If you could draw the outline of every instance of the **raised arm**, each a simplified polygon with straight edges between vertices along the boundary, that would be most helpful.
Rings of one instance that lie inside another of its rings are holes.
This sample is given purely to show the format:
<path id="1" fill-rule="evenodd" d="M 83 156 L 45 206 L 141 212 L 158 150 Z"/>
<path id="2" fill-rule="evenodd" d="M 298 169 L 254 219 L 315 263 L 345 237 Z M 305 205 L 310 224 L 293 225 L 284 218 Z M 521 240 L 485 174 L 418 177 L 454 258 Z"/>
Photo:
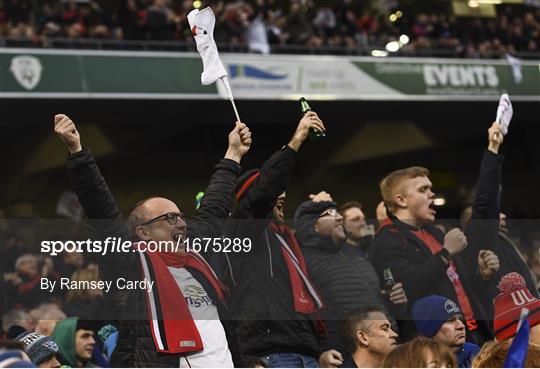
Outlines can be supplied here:
<path id="1" fill-rule="evenodd" d="M 102 240 L 108 237 L 120 237 L 124 240 L 130 239 L 130 233 L 119 209 L 93 157 L 88 150 L 82 148 L 80 135 L 73 121 L 67 115 L 59 114 L 54 117 L 55 131 L 66 146 L 70 154 L 67 160 L 68 175 L 80 202 L 88 218 L 88 226 L 92 240 Z M 135 260 L 135 253 L 109 252 L 100 256 L 100 270 L 104 278 L 113 278 L 121 274 L 129 272 L 131 265 Z"/>
<path id="2" fill-rule="evenodd" d="M 477 188 L 472 211 L 472 219 L 499 219 L 500 207 L 500 188 L 502 173 L 503 156 L 499 154 L 499 149 L 503 141 L 503 137 L 499 123 L 494 122 L 488 131 L 488 147 L 484 154 L 481 162 Z"/>
<path id="3" fill-rule="evenodd" d="M 88 150 L 82 148 L 80 135 L 73 121 L 67 116 L 63 114 L 59 114 L 54 117 L 55 125 L 55 131 L 66 146 L 70 154 L 67 160 L 68 173 L 79 200 L 89 219 L 89 222 L 92 227 L 92 232 L 97 236 L 127 236 L 128 232 L 127 226 L 122 222 L 122 215 L 93 157 Z M 99 222 L 100 227 L 96 229 L 97 223 L 92 224 L 92 222 Z"/>
<path id="4" fill-rule="evenodd" d="M 215 167 L 199 209 L 189 223 L 188 230 L 188 238 L 201 238 L 206 237 L 215 238 L 221 236 L 226 218 L 228 217 L 231 211 L 232 201 L 237 182 L 238 177 L 241 172 L 240 162 L 242 158 L 248 151 L 252 142 L 250 129 L 243 123 L 236 122 L 236 126 L 231 132 L 228 137 L 229 144 L 225 156 Z"/>
<path id="5" fill-rule="evenodd" d="M 303 116 L 298 125 L 296 130 L 288 144 L 276 152 L 265 162 L 260 171 L 259 175 L 255 180 L 247 193 L 241 200 L 232 217 L 239 219 L 266 219 L 271 212 L 277 198 L 286 188 L 293 171 L 297 153 L 303 143 L 306 139 L 310 128 L 315 128 L 321 131 L 325 131 L 324 124 L 315 112 L 310 111 Z"/>
<path id="6" fill-rule="evenodd" d="M 500 205 L 500 191 L 502 172 L 503 156 L 498 153 L 503 140 L 500 124 L 494 122 L 488 130 L 488 147 L 484 154 L 481 162 L 476 192 L 472 208 L 471 221 L 465 226 L 465 231 L 470 242 L 470 246 L 462 256 L 467 270 L 471 273 L 478 269 L 482 278 L 470 278 L 477 281 L 478 290 L 485 289 L 485 283 L 499 268 L 497 253 Z"/>

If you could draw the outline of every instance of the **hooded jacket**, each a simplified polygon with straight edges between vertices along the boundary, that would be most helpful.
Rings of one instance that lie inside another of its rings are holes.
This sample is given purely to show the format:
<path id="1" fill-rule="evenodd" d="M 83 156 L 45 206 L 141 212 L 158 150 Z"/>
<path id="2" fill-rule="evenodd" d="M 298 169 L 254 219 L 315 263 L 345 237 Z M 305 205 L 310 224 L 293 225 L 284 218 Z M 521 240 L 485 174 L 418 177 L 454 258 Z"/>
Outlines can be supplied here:
<path id="1" fill-rule="evenodd" d="M 321 351 L 332 349 L 345 353 L 345 347 L 340 334 L 340 322 L 348 312 L 358 308 L 369 306 L 380 306 L 386 310 L 387 308 L 380 293 L 380 284 L 375 270 L 368 261 L 360 256 L 358 260 L 346 256 L 330 236 L 324 236 L 315 231 L 315 225 L 321 213 L 330 208 L 336 208 L 336 203 L 327 201 L 321 202 L 305 201 L 296 210 L 294 222 L 297 238 L 301 245 L 310 275 L 314 282 L 318 287 L 326 306 L 321 311 L 321 315 L 329 332 L 321 337 Z"/>
<path id="2" fill-rule="evenodd" d="M 51 337 L 57 344 L 62 363 L 71 367 L 75 368 L 77 367 L 76 344 L 76 334 L 79 324 L 79 318 L 67 318 L 57 323 Z M 99 351 L 94 347 L 92 358 L 87 362 L 86 362 L 84 367 L 100 367 L 92 362 L 96 354 L 99 355 Z M 103 364 L 107 364 L 105 360 Z"/>
<path id="3" fill-rule="evenodd" d="M 78 318 L 69 318 L 58 322 L 53 332 L 52 337 L 54 341 L 58 344 L 59 350 L 63 363 L 68 365 L 72 367 L 77 367 L 77 361 L 75 353 L 75 341 L 77 326 Z"/>

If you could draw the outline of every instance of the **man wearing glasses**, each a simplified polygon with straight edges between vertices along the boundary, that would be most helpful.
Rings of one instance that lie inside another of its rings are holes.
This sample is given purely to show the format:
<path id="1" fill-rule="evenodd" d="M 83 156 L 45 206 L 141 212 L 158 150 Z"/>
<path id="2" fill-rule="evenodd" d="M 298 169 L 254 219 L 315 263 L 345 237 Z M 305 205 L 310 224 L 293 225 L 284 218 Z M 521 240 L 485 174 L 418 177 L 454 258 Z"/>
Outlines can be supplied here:
<path id="1" fill-rule="evenodd" d="M 78 131 L 69 117 L 60 113 L 54 117 L 55 131 L 66 145 L 70 154 L 67 160 L 68 173 L 82 205 L 89 219 L 88 223 L 94 240 L 114 236 L 139 241 L 130 252 L 113 252 L 100 256 L 100 275 L 103 280 L 115 280 L 122 278 L 135 281 L 150 280 L 155 282 L 153 290 L 113 291 L 106 296 L 111 316 L 118 320 L 119 335 L 117 345 L 111 359 L 111 366 L 138 367 L 232 367 L 233 363 L 224 326 L 224 319 L 227 309 L 224 303 L 227 289 L 218 279 L 202 255 L 186 251 L 183 246 L 186 239 L 205 238 L 221 238 L 224 221 L 230 213 L 230 207 L 238 176 L 241 171 L 240 160 L 248 151 L 251 144 L 251 133 L 245 124 L 238 122 L 229 136 L 229 146 L 224 158 L 217 164 L 198 211 L 187 226 L 177 205 L 166 198 L 154 197 L 138 202 L 130 213 L 126 224 L 105 181 L 89 151 L 82 148 Z M 150 243 L 166 242 L 180 246 L 178 250 L 150 250 Z"/>
<path id="2" fill-rule="evenodd" d="M 345 354 L 345 345 L 341 338 L 343 334 L 340 323 L 351 311 L 362 308 L 375 306 L 387 311 L 391 309 L 398 316 L 406 306 L 407 299 L 401 283 L 396 284 L 386 292 L 382 291 L 374 269 L 368 262 L 363 267 L 370 270 L 361 270 L 353 259 L 344 255 L 341 249 L 346 240 L 346 236 L 343 224 L 343 218 L 337 210 L 337 205 L 332 199 L 331 195 L 323 191 L 315 195 L 310 195 L 310 200 L 303 202 L 295 212 L 294 225 L 296 236 L 302 248 L 310 275 L 321 293 L 326 306 L 320 311 L 328 332 L 321 336 L 321 351 L 327 352 L 327 363 L 334 368 L 343 364 L 343 354 Z"/>

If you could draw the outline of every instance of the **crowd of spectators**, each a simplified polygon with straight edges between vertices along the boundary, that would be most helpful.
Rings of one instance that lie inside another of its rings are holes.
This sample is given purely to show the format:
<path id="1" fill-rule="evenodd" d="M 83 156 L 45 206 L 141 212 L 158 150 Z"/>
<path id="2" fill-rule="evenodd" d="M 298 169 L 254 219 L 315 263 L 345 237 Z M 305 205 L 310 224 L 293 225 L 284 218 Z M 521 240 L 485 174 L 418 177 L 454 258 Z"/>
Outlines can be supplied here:
<path id="1" fill-rule="evenodd" d="M 99 281 L 96 255 L 76 252 L 64 252 L 56 256 L 45 255 L 39 252 L 39 245 L 29 242 L 36 230 L 31 227 L 25 227 L 21 228 L 16 225 L 0 232 L 0 270 L 2 274 L 0 280 L 2 287 L 0 295 L 1 306 L 0 316 L 14 307 L 23 308 L 30 311 L 43 304 L 53 304 L 62 308 L 68 316 L 103 316 L 102 309 L 102 291 L 95 289 L 81 292 L 78 290 L 66 291 L 62 294 L 48 292 L 43 290 L 38 283 L 41 277 L 56 280 L 67 278 L 74 281 Z M 520 246 L 521 254 L 538 281 L 536 288 L 540 291 L 540 233 L 533 231 L 538 224 L 525 221 L 514 220 L 511 224 L 511 238 Z M 367 220 L 368 227 L 375 230 L 384 220 L 380 215 L 380 208 L 372 212 L 377 218 Z M 438 221 L 436 226 L 446 233 L 451 226 L 460 222 L 456 219 Z M 80 232 L 71 221 L 63 223 L 74 228 L 72 232 Z M 76 234 L 73 239 L 83 239 L 87 234 Z M 48 319 L 40 311 L 34 318 Z"/>
<path id="2" fill-rule="evenodd" d="M 401 282 L 390 286 L 384 285 L 386 295 L 375 298 L 380 290 L 377 273 L 383 284 L 387 282 L 386 269 L 384 279 L 380 278 L 380 257 L 392 238 L 393 224 L 407 226 L 397 218 L 402 210 L 380 203 L 375 211 L 376 219 L 367 223 L 362 204 L 353 200 L 337 206 L 324 190 L 300 205 L 295 214 L 295 233 L 284 232 L 298 255 L 304 255 L 311 279 L 315 282 L 326 305 L 321 308 L 320 318 L 328 331 L 320 331 L 321 353 L 319 364 L 324 367 L 434 367 L 496 367 L 502 364 L 509 350 L 507 339 L 515 335 L 518 319 L 517 306 L 524 304 L 531 309 L 530 324 L 537 328 L 532 332 L 526 364 L 535 367 L 540 360 L 538 347 L 540 322 L 538 293 L 540 276 L 540 239 L 536 224 L 509 222 L 502 213 L 495 226 L 496 242 L 503 242 L 502 247 L 492 245 L 502 262 L 495 281 L 499 292 L 494 300 L 493 324 L 497 341 L 477 340 L 472 332 L 477 331 L 465 317 L 467 304 L 458 293 L 456 301 L 440 295 L 415 296 L 422 292 L 411 287 L 427 282 L 436 288 L 443 285 L 447 274 L 437 275 L 436 270 L 427 269 L 429 280 L 408 280 L 408 288 L 404 289 Z M 38 245 L 32 245 L 32 227 L 22 228 L 2 222 L 0 258 L 3 275 L 0 284 L 0 308 L 2 328 L 0 338 L 0 363 L 6 367 L 29 367 L 28 357 L 38 367 L 58 367 L 62 364 L 72 367 L 108 367 L 113 353 L 126 345 L 121 346 L 122 317 L 110 315 L 112 295 L 104 295 L 105 289 L 100 283 L 100 268 L 107 265 L 90 254 L 65 251 L 55 257 L 38 252 Z M 475 223 L 475 218 L 483 218 L 485 210 L 481 203 L 494 204 L 488 197 L 490 188 L 497 188 L 493 196 L 498 196 L 499 183 L 488 181 L 491 167 L 502 164 L 502 158 L 492 146 L 496 139 L 492 139 L 482 161 L 478 186 L 472 210 L 464 208 L 461 223 L 471 244 L 485 243 L 486 238 L 476 239 L 474 227 L 484 228 L 490 221 Z M 295 367 L 292 361 L 272 356 L 265 359 L 257 355 L 242 355 L 243 367 Z M 67 239 L 85 239 L 85 234 L 74 217 L 65 222 L 64 231 L 71 235 Z M 237 199 L 243 200 L 243 191 L 249 191 L 250 179 L 257 179 L 259 172 L 248 171 L 239 179 Z M 384 269 L 393 261 L 392 269 L 398 281 L 407 278 L 398 265 L 401 259 L 392 254 L 385 260 Z M 456 229 L 450 230 L 438 220 L 436 234 L 445 235 L 445 248 L 449 248 L 447 239 L 464 234 Z M 230 255 L 231 271 L 254 264 L 258 255 L 255 250 L 248 262 Z M 59 283 L 62 278 L 83 287 L 69 289 L 55 289 L 49 283 Z M 440 251 L 432 256 L 448 257 L 448 270 L 456 273 L 457 254 L 445 256 Z M 381 195 L 385 197 L 386 187 L 404 170 L 391 173 L 381 184 Z M 273 209 L 275 217 L 283 216 L 284 192 Z M 409 226 L 402 230 L 402 240 L 397 243 L 412 241 L 405 231 L 421 232 Z M 341 225 L 341 231 L 336 231 L 325 222 L 331 218 Z M 233 212 L 225 234 L 234 229 Z M 463 249 L 457 251 L 465 262 L 469 257 Z M 270 229 L 283 230 L 286 224 L 271 225 Z M 488 132 L 491 138 L 498 123 L 494 123 Z M 431 239 L 424 234 L 416 233 L 421 241 Z M 403 171 L 425 170 L 417 166 Z M 399 335 L 394 330 L 399 316 Z M 394 306 L 385 309 L 387 298 Z M 343 331 L 336 327 L 338 322 L 344 324 Z M 514 261 L 528 263 L 516 267 Z M 41 283 L 44 278 L 48 281 L 45 289 Z M 411 180 L 428 179 L 422 175 Z M 125 259 L 121 268 L 131 264 Z M 470 281 L 462 277 L 463 286 Z M 361 287 L 370 277 L 372 282 Z M 521 270 L 526 278 L 513 270 Z M 408 322 L 406 314 L 413 314 Z M 286 346 L 291 351 L 297 346 Z M 436 260 L 428 259 L 426 265 Z M 256 346 L 261 342 L 250 341 Z M 132 344 L 128 349 L 137 350 Z M 416 328 L 406 325 L 412 322 Z"/>
<path id="3" fill-rule="evenodd" d="M 316 49 L 365 53 L 374 48 L 383 48 L 390 41 L 398 40 L 401 34 L 407 35 L 410 41 L 402 49 L 402 53 L 431 50 L 439 50 L 445 54 L 471 58 L 484 58 L 497 55 L 540 52 L 540 9 L 523 5 L 497 5 L 497 16 L 492 18 L 460 17 L 454 15 L 449 3 L 447 12 L 438 12 L 428 9 L 421 12 L 404 9 L 373 9 L 369 3 L 351 0 L 343 0 L 323 3 L 311 0 L 292 0 L 216 1 L 195 2 L 212 7 L 217 19 L 215 38 L 220 46 L 262 53 L 296 49 L 302 45 L 304 51 Z M 107 2 L 93 0 L 73 1 L 46 0 L 38 2 L 27 0 L 1 0 L 0 5 L 0 36 L 8 38 L 25 38 L 36 46 L 51 46 L 50 39 L 63 38 L 73 41 L 83 39 L 157 41 L 190 45 L 192 38 L 186 16 L 193 8 L 194 2 L 189 0 L 123 0 Z"/>

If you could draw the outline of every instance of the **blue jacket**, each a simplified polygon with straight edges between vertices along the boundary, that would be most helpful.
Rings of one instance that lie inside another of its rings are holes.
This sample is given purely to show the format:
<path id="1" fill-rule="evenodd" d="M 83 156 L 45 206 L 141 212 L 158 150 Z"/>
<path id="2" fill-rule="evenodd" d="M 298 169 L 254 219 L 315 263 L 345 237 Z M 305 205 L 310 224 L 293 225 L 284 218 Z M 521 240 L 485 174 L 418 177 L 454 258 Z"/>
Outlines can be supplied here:
<path id="1" fill-rule="evenodd" d="M 470 368 L 472 365 L 472 361 L 477 354 L 480 350 L 480 346 L 470 343 L 465 343 L 463 347 L 457 353 L 456 351 L 456 355 L 458 362 L 458 368 Z"/>

